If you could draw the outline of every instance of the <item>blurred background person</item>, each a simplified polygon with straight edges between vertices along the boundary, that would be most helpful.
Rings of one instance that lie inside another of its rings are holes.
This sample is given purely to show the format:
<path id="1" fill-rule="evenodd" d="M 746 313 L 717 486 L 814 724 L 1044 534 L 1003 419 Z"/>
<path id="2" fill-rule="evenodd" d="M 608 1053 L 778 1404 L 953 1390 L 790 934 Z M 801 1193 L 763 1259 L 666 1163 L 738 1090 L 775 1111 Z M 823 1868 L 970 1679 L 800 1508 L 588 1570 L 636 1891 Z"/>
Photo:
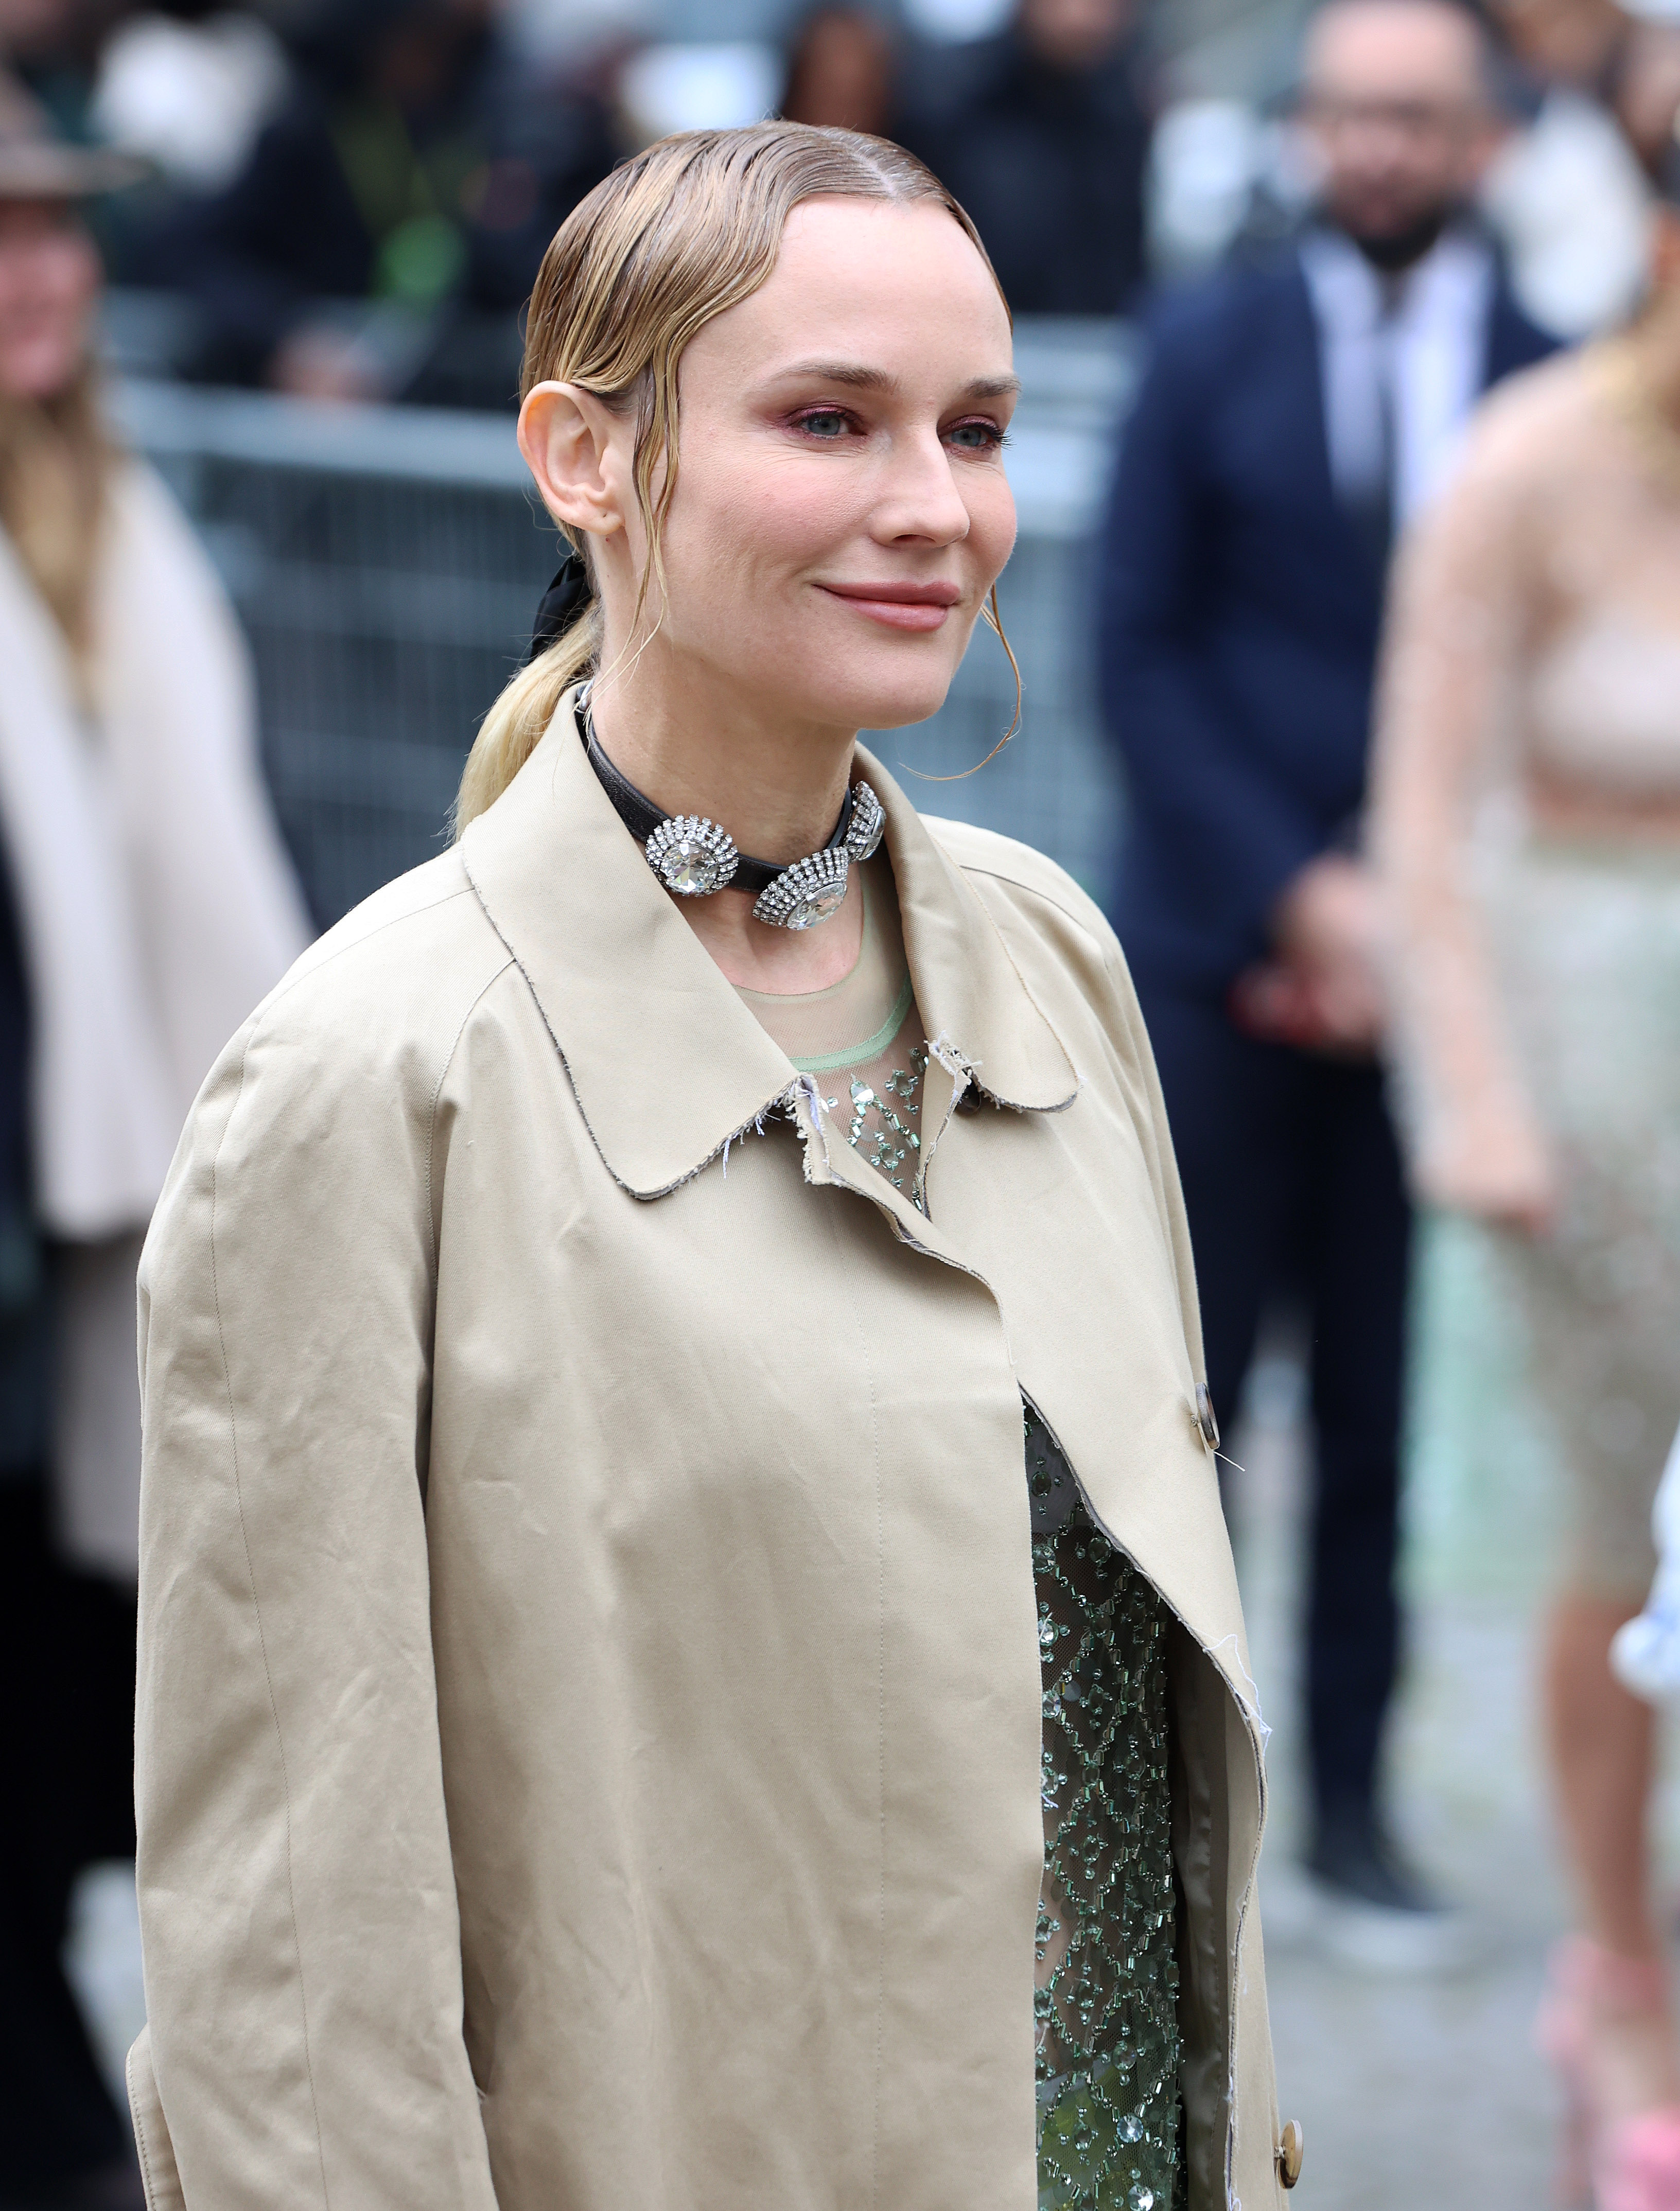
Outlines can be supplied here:
<path id="1" fill-rule="evenodd" d="M 512 323 L 558 222 L 610 167 L 616 151 L 605 106 L 595 96 L 533 76 L 499 33 L 486 0 L 329 0 L 294 39 L 297 70 L 289 98 L 261 132 L 245 168 L 223 191 L 188 207 L 161 226 L 134 265 L 144 282 L 184 293 L 198 308 L 205 331 L 195 372 L 211 381 L 262 382 L 300 397 L 366 399 L 409 395 L 453 316 L 465 311 L 503 318 L 511 350 L 505 388 L 471 395 L 482 404 L 506 403 L 516 380 L 518 336 Z"/>
<path id="2" fill-rule="evenodd" d="M 96 77 L 101 42 L 112 21 L 123 12 L 121 0 L 0 0 L 0 65 L 24 88 L 62 134 L 78 141 L 89 136 L 88 112 Z"/>
<path id="3" fill-rule="evenodd" d="M 1527 312 L 1564 336 L 1577 337 L 1604 328 L 1630 312 L 1645 283 L 1649 185 L 1629 138 L 1648 137 L 1651 94 L 1660 103 L 1677 33 L 1671 26 L 1642 21 L 1610 0 L 1489 0 L 1489 15 L 1505 44 L 1508 74 L 1526 125 L 1513 135 L 1489 173 L 1484 196 L 1487 212 L 1509 251 L 1513 282 Z M 1653 126 L 1660 136 L 1668 118 L 1662 111 Z"/>
<path id="4" fill-rule="evenodd" d="M 1643 311 L 1623 333 L 1512 383 L 1477 421 L 1463 470 L 1404 556 L 1388 648 L 1373 832 L 1393 898 L 1397 1023 L 1414 1187 L 1422 1200 L 1483 1221 L 1526 1325 L 1528 1385 L 1558 1435 L 1570 1487 L 1560 1578 L 1545 1629 L 1543 1677 L 1552 1783 L 1578 1892 L 1580 1933 L 1556 1954 L 1543 2038 L 1562 2073 L 1577 2128 L 1566 2186 L 1579 2185 L 1586 2149 L 1600 2206 L 1680 2207 L 1680 2076 L 1663 1931 L 1653 1912 L 1647 1839 L 1653 1756 L 1651 1708 L 1612 1678 L 1609 1645 L 1651 1583 L 1653 1497 L 1680 1413 L 1680 210 L 1672 142 Z"/>
<path id="5" fill-rule="evenodd" d="M 1150 135 L 1135 32 L 1135 0 L 1021 0 L 1010 26 L 997 37 L 965 48 L 916 50 L 905 64 L 901 136 L 943 180 L 975 220 L 1015 314 L 1113 316 L 1131 303 L 1145 270 L 1143 191 Z"/>
<path id="6" fill-rule="evenodd" d="M 788 120 L 892 137 L 896 136 L 896 48 L 893 33 L 883 19 L 870 9 L 852 6 L 822 6 L 807 15 L 796 28 L 790 43 L 785 87 L 779 112 Z"/>
<path id="7" fill-rule="evenodd" d="M 1478 24 L 1451 0 L 1336 0 L 1313 20 L 1307 44 L 1301 115 L 1322 178 L 1313 219 L 1296 242 L 1170 298 L 1153 323 L 1149 362 L 1124 439 L 1101 576 L 1101 643 L 1105 712 L 1127 769 L 1130 809 L 1114 918 L 1144 1000 L 1186 1196 L 1204 1307 L 1209 1381 L 1222 1419 L 1234 1411 L 1264 1312 L 1286 1293 L 1305 1307 L 1316 1458 L 1305 1638 L 1313 1822 L 1305 1846 L 1332 1937 L 1374 1960 L 1440 1957 L 1455 1938 L 1435 1896 L 1402 1857 L 1378 1798 L 1379 1753 L 1400 1647 L 1394 1571 L 1410 1217 L 1376 1051 L 1382 1028 L 1373 881 L 1352 847 L 1364 794 L 1371 681 L 1392 531 L 1441 479 L 1475 398 L 1488 382 L 1545 354 L 1550 342 L 1514 309 L 1490 247 L 1466 212 L 1497 138 Z"/>
<path id="8" fill-rule="evenodd" d="M 149 172 L 139 185 L 92 204 L 87 213 L 106 264 L 121 280 L 130 265 L 131 242 L 143 236 L 179 194 L 219 190 L 241 166 L 262 124 L 283 98 L 289 76 L 285 51 L 274 28 L 253 9 L 216 6 L 214 0 L 167 0 L 167 5 L 135 8 L 132 0 L 0 0 L 0 64 L 38 102 L 60 134 L 76 142 L 102 144 L 144 158 Z"/>
<path id="9" fill-rule="evenodd" d="M 24 129 L 16 102 L 0 145 L 0 1758 L 7 1797 L 0 1829 L 0 2102 L 9 2199 L 69 2211 L 140 2203 L 126 2130 L 103 2085 L 60 1963 L 71 1883 L 85 1863 L 133 1854 L 131 1761 L 139 1434 L 133 1310 L 139 1243 L 189 1104 L 219 1048 L 307 940 L 303 912 L 261 787 L 246 649 L 219 585 L 161 482 L 111 440 L 88 350 L 100 289 L 99 265 L 76 203 L 124 180 L 124 166 Z"/>

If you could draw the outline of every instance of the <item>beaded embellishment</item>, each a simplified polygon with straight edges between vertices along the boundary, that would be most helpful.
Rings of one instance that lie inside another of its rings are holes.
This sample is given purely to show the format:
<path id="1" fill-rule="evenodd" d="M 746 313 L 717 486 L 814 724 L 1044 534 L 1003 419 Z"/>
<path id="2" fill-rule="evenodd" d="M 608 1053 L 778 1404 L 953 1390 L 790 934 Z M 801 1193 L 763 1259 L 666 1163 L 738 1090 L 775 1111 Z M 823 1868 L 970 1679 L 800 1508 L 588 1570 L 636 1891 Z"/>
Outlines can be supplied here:
<path id="1" fill-rule="evenodd" d="M 665 819 L 647 838 L 644 849 L 650 865 L 668 890 L 682 897 L 707 896 L 727 886 L 737 869 L 739 854 L 730 834 L 704 817 L 686 815 Z"/>
<path id="2" fill-rule="evenodd" d="M 754 918 L 764 924 L 800 931 L 833 917 L 845 900 L 849 872 L 849 851 L 843 846 L 826 849 L 787 866 L 757 898 L 752 910 Z"/>
<path id="3" fill-rule="evenodd" d="M 871 857 L 882 841 L 885 825 L 884 809 L 872 787 L 860 778 L 851 786 L 854 809 L 846 839 L 846 848 L 852 861 L 858 863 Z"/>
<path id="4" fill-rule="evenodd" d="M 1042 1775 L 1046 1857 L 1038 1924 L 1036 1995 L 1040 2211 L 1182 2211 L 1186 2196 L 1181 2137 L 1176 1888 L 1173 1858 L 1165 1646 L 1168 1610 L 1151 1584 L 1095 1527 L 1065 1459 L 1032 1408 L 1023 1408 L 1042 1675 Z"/>
<path id="5" fill-rule="evenodd" d="M 915 1181 L 919 1147 L 919 1095 L 928 1063 L 927 1047 L 922 1044 L 908 1051 L 909 1069 L 894 1069 L 876 1088 L 854 1077 L 849 1082 L 851 1113 L 846 1130 L 847 1143 L 916 1203 Z M 823 1099 L 828 1111 L 835 1112 L 841 1102 L 837 1096 Z"/>
<path id="6" fill-rule="evenodd" d="M 1064 1457 L 1033 1408 L 1022 1401 L 1042 1675 L 1042 1783 L 1046 1849 L 1036 1942 L 1035 1997 L 1039 2211 L 1183 2211 L 1187 2199 L 1182 2139 L 1176 1884 L 1173 1855 L 1166 1662 L 1167 1607 L 1151 1584 L 1093 1523 Z M 925 1045 L 876 1087 L 852 1078 L 847 1142 L 914 1201 L 920 1088 L 929 1061 Z"/>

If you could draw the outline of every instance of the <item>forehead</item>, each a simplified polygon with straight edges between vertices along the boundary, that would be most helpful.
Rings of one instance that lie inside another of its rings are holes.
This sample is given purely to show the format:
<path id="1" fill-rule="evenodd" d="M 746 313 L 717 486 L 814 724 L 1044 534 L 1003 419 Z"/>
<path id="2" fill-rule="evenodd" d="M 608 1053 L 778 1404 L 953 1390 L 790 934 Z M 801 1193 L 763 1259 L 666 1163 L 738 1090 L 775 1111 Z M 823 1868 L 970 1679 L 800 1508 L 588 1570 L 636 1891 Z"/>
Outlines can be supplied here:
<path id="1" fill-rule="evenodd" d="M 775 269 L 759 291 L 707 324 L 689 348 L 690 354 L 730 355 L 740 370 L 767 373 L 777 353 L 792 348 L 798 355 L 919 357 L 946 365 L 961 359 L 966 375 L 1008 372 L 1012 352 L 1007 313 L 991 272 L 957 221 L 937 201 L 901 205 L 861 198 L 814 199 L 797 206 L 788 220 Z"/>
<path id="2" fill-rule="evenodd" d="M 1307 51 L 1307 79 L 1311 88 L 1392 97 L 1418 90 L 1464 97 L 1479 89 L 1479 57 L 1475 29 L 1457 8 L 1430 0 L 1343 0 L 1323 11 L 1312 27 Z"/>

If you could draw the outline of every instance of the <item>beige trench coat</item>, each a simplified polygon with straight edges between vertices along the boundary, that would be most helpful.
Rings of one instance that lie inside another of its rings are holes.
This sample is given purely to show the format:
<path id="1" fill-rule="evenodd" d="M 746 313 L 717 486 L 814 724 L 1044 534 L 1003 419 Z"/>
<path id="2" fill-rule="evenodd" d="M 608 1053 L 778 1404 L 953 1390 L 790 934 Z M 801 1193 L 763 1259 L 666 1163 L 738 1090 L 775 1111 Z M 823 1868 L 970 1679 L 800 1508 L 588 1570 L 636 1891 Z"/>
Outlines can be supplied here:
<path id="1" fill-rule="evenodd" d="M 1088 900 L 1043 857 L 985 832 L 921 820 L 875 763 L 919 1004 L 938 1051 L 924 1100 L 927 1217 L 862 1164 L 704 952 L 597 785 L 565 710 L 509 791 L 452 851 L 381 892 L 310 951 L 225 1052 L 193 1112 L 149 1238 L 140 1286 L 145 1417 L 137 1801 L 149 2026 L 129 2069 L 153 2211 L 1035 2211 L 1033 1955 L 1041 1863 L 1040 1669 L 1019 1393 L 1041 1408 L 1101 1522 L 1171 1604 L 1192 2211 L 1275 2206 L 1277 2124 L 1253 1881 L 1264 1800 L 1261 1735 L 1212 1457 L 1196 1428 L 1198 1327 L 1184 1221 L 1151 1060 L 1114 938 Z"/>

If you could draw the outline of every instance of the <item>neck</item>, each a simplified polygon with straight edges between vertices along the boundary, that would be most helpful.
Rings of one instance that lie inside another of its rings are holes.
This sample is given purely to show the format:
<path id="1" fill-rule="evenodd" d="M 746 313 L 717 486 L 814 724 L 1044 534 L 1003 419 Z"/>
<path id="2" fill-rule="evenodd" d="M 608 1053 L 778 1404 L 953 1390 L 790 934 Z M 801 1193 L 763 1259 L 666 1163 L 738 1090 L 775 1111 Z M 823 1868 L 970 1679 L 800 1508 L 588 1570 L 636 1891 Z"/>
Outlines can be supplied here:
<path id="1" fill-rule="evenodd" d="M 740 851 L 782 865 L 820 849 L 834 829 L 848 785 L 856 731 L 809 722 L 778 711 L 773 704 L 704 677 L 676 684 L 659 680 L 665 672 L 654 660 L 658 640 L 633 667 L 630 655 L 615 654 L 610 637 L 602 654 L 603 675 L 591 696 L 598 740 L 616 766 L 665 813 L 704 815 L 728 830 Z"/>
<path id="2" fill-rule="evenodd" d="M 800 719 L 704 670 L 676 676 L 657 638 L 640 656 L 616 651 L 610 634 L 601 657 L 606 675 L 597 680 L 591 700 L 597 737 L 613 765 L 665 814 L 704 815 L 728 832 L 740 853 L 785 865 L 822 848 L 834 829 L 851 778 L 856 731 Z M 860 880 L 854 870 L 846 904 L 830 920 L 804 932 L 766 926 L 752 918 L 753 893 L 725 890 L 707 898 L 673 900 L 731 984 L 762 990 L 800 992 L 825 987 L 848 973 L 858 955 L 862 918 Z"/>

